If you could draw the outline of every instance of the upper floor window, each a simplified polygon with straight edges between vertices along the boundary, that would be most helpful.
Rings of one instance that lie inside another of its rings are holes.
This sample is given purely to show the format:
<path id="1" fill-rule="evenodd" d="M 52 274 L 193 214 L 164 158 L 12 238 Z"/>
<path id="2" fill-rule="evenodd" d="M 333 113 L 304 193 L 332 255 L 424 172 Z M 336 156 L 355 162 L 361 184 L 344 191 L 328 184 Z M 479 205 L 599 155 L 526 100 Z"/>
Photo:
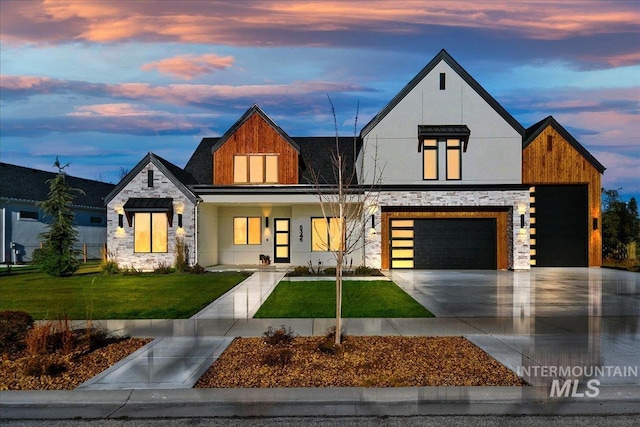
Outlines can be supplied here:
<path id="1" fill-rule="evenodd" d="M 434 139 L 425 139 L 423 142 L 423 180 L 438 180 L 438 141 Z"/>
<path id="2" fill-rule="evenodd" d="M 249 154 L 245 155 L 234 155 L 234 183 L 238 184 L 249 183 L 253 184 L 268 183 L 278 183 L 278 156 L 275 154 Z"/>
<path id="3" fill-rule="evenodd" d="M 461 173 L 462 145 L 460 139 L 448 139 L 446 142 L 446 180 L 461 180 Z"/>

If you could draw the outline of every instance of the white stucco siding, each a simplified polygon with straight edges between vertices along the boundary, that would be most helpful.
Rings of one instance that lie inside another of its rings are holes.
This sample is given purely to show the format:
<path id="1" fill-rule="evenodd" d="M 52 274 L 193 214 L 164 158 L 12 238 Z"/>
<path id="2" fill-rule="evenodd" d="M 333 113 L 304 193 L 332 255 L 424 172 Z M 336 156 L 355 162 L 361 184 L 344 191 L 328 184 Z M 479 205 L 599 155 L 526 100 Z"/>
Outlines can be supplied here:
<path id="1" fill-rule="evenodd" d="M 198 257 L 201 265 L 229 264 L 234 265 L 256 265 L 260 263 L 260 255 L 268 255 L 273 263 L 275 259 L 274 248 L 275 219 L 290 219 L 290 261 L 287 265 L 297 266 L 306 265 L 311 261 L 315 267 L 320 261 L 325 266 L 335 266 L 335 258 L 331 252 L 311 251 L 311 219 L 315 217 L 323 217 L 322 212 L 318 204 L 306 204 L 274 205 L 268 204 L 256 205 L 203 203 L 199 205 L 198 242 L 199 246 Z M 261 244 L 250 245 L 246 244 L 236 245 L 233 240 L 233 222 L 235 217 L 261 217 Z M 363 251 L 359 250 L 348 256 L 348 262 L 358 267 L 363 261 Z M 269 220 L 269 227 L 265 226 L 267 216 Z M 304 200 L 304 195 L 296 197 Z"/>
<path id="2" fill-rule="evenodd" d="M 202 266 L 210 266 L 218 264 L 218 225 L 219 221 L 218 206 L 206 203 L 202 203 L 198 205 L 197 216 L 198 225 L 197 230 L 198 235 L 197 238 L 198 248 L 197 255 L 198 257 L 197 262 Z"/>
<path id="3" fill-rule="evenodd" d="M 107 243 L 110 256 L 123 267 L 131 267 L 143 270 L 152 270 L 161 264 L 174 266 L 176 257 L 175 250 L 176 238 L 182 238 L 188 247 L 190 265 L 195 263 L 196 242 L 195 235 L 195 205 L 179 188 L 152 163 L 149 163 L 134 177 L 127 184 L 107 205 Z M 129 198 L 173 198 L 173 223 L 168 228 L 168 251 L 164 253 L 134 253 L 134 225 L 129 225 L 125 215 L 123 229 L 118 227 L 118 215 L 124 215 L 124 206 Z M 154 179 L 153 188 L 147 185 L 148 170 L 154 170 Z M 178 214 L 183 214 L 183 228 L 178 228 Z"/>
<path id="4" fill-rule="evenodd" d="M 428 74 L 384 117 L 364 136 L 365 170 L 369 176 L 373 176 L 371 171 L 376 143 L 378 161 L 384 165 L 383 184 L 424 184 L 422 153 L 418 152 L 418 142 L 417 125 L 467 125 L 471 131 L 467 152 L 462 154 L 462 180 L 446 181 L 444 174 L 444 147 L 440 147 L 440 179 L 429 184 L 476 184 L 521 183 L 521 135 L 443 60 Z M 446 90 L 439 90 L 439 73 L 446 73 Z"/>

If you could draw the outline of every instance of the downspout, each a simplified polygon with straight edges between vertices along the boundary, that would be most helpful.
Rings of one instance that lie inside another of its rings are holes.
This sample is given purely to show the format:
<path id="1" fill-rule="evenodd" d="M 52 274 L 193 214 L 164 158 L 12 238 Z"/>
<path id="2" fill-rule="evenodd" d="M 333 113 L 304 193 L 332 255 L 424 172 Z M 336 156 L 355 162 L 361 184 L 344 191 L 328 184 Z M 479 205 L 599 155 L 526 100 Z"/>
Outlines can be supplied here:
<path id="1" fill-rule="evenodd" d="M 201 199 L 197 199 L 195 204 L 194 205 L 193 213 L 194 223 L 194 258 L 195 264 L 198 264 L 198 222 L 199 220 L 197 216 L 197 207 L 198 205 L 201 201 Z"/>
<path id="2" fill-rule="evenodd" d="M 2 228 L 1 232 L 2 234 L 1 238 L 2 258 L 1 262 L 4 263 L 9 264 L 9 262 L 5 262 L 6 260 L 7 249 L 6 246 L 6 210 L 8 210 L 4 207 L 0 209 Z"/>

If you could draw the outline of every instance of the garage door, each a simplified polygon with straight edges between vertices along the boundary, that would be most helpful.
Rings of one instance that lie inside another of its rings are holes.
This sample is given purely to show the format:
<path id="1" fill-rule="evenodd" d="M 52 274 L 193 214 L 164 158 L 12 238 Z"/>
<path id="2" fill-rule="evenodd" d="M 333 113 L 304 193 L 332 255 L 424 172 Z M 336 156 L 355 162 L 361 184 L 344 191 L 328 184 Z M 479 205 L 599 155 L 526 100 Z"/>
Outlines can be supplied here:
<path id="1" fill-rule="evenodd" d="M 587 242 L 588 234 L 588 202 L 587 185 L 560 185 L 558 186 L 536 186 L 532 198 L 532 205 L 534 209 L 531 228 L 536 231 L 531 236 L 534 241 L 532 257 L 536 266 L 588 266 Z"/>
<path id="2" fill-rule="evenodd" d="M 497 269 L 496 256 L 497 251 L 496 242 L 496 219 L 492 218 L 473 219 L 391 219 L 391 268 L 447 269 Z"/>

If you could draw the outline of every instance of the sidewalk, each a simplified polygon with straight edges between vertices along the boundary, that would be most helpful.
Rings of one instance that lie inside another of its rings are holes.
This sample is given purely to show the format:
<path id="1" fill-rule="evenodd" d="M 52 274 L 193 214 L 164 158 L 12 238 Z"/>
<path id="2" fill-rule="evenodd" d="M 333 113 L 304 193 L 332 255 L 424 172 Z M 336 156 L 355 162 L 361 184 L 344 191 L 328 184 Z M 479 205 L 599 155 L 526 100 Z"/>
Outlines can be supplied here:
<path id="1" fill-rule="evenodd" d="M 640 382 L 637 377 L 600 377 L 599 395 L 593 399 L 581 396 L 584 386 L 576 393 L 558 398 L 549 398 L 549 384 L 525 377 L 534 387 L 452 387 L 272 389 L 196 389 L 190 388 L 236 336 L 261 336 L 268 327 L 291 326 L 298 335 L 321 335 L 334 324 L 335 319 L 255 319 L 251 318 L 285 273 L 271 269 L 257 272 L 191 318 L 179 320 L 112 320 L 95 322 L 111 330 L 137 337 L 158 337 L 154 341 L 73 391 L 0 391 L 0 419 L 23 418 L 59 418 L 257 416 L 370 415 L 483 414 L 640 414 Z M 639 364 L 638 329 L 640 322 L 634 307 L 623 302 L 618 289 L 637 294 L 638 282 L 635 276 L 614 277 L 604 282 L 600 273 L 589 270 L 585 273 L 602 289 L 599 300 L 594 298 L 591 285 L 584 291 L 583 278 L 577 272 L 571 301 L 576 307 L 570 315 L 539 317 L 522 315 L 515 318 L 516 309 L 534 314 L 544 302 L 545 313 L 553 314 L 554 301 L 547 298 L 546 283 L 536 279 L 521 287 L 522 275 L 499 275 L 498 287 L 477 273 L 466 275 L 430 272 L 422 279 L 418 273 L 399 273 L 394 279 L 419 301 L 428 299 L 445 317 L 416 319 L 344 319 L 345 332 L 352 335 L 464 336 L 514 371 L 523 366 L 554 366 L 560 364 L 630 366 Z M 580 302 L 588 290 L 590 307 L 596 303 L 608 308 L 610 299 L 628 311 L 616 316 L 583 316 Z M 481 313 L 494 313 L 485 317 L 447 317 L 457 307 L 471 307 Z M 460 287 L 449 291 L 452 282 Z M 511 276 L 516 283 L 505 283 Z M 563 305 L 559 313 L 567 313 Z M 504 311 L 508 316 L 496 317 Z M 496 305 L 488 311 L 487 304 Z"/>

